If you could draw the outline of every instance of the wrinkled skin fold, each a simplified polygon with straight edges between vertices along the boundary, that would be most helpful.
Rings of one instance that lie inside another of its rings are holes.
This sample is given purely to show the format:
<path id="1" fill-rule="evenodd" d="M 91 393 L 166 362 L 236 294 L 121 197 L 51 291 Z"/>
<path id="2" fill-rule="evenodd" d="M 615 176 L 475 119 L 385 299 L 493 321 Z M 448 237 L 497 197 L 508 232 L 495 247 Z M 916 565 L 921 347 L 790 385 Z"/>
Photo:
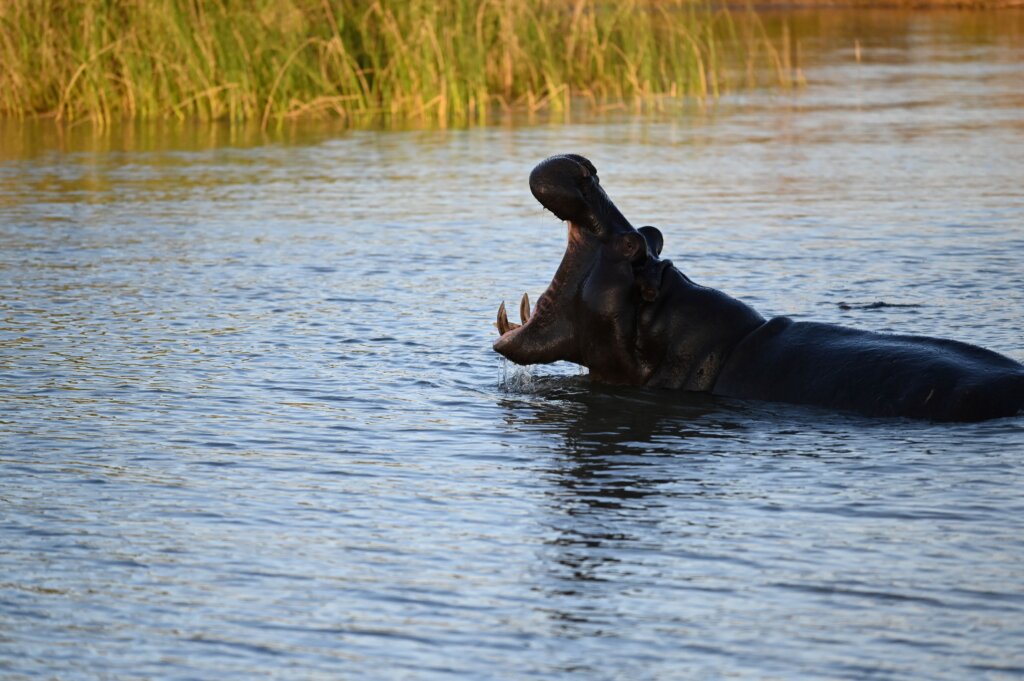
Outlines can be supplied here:
<path id="1" fill-rule="evenodd" d="M 1024 408 L 1024 365 L 991 351 L 960 342 L 928 337 L 881 334 L 828 324 L 794 321 L 783 316 L 768 321 L 747 305 L 719 291 L 696 284 L 661 256 L 664 237 L 654 226 L 634 228 L 612 202 L 601 186 L 595 166 L 583 156 L 565 153 L 542 161 L 530 174 L 530 188 L 537 201 L 569 225 L 566 250 L 550 284 L 532 308 L 526 295 L 520 305 L 521 325 L 510 322 L 503 302 L 496 319 L 500 336 L 493 349 L 515 363 L 526 365 L 567 360 L 587 367 L 593 379 L 609 383 L 707 392 L 724 396 L 816 405 L 873 415 L 968 421 L 1016 415 Z"/>

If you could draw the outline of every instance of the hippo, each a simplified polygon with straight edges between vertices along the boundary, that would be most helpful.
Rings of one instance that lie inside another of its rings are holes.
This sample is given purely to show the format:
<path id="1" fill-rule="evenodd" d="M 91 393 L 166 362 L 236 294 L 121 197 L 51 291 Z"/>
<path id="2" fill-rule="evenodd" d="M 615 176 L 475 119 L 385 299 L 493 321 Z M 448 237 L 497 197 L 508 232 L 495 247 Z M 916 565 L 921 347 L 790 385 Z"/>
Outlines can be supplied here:
<path id="1" fill-rule="evenodd" d="M 731 398 L 804 404 L 874 416 L 919 418 L 937 421 L 973 421 L 1017 415 L 1024 409 L 1024 365 L 998 353 L 958 341 L 920 336 L 886 334 L 784 317 L 766 319 L 748 305 L 720 291 L 695 283 L 661 255 L 664 239 L 655 226 L 632 227 L 603 190 L 594 164 L 580 155 L 566 154 L 547 158 L 532 170 L 529 182 L 532 193 L 543 206 L 568 224 L 568 244 L 560 265 L 533 310 L 525 294 L 520 305 L 521 325 L 510 322 L 503 302 L 496 318 L 500 336 L 492 348 L 510 361 L 523 365 L 568 361 L 587 367 L 593 380 L 614 384 L 703 392 Z"/>

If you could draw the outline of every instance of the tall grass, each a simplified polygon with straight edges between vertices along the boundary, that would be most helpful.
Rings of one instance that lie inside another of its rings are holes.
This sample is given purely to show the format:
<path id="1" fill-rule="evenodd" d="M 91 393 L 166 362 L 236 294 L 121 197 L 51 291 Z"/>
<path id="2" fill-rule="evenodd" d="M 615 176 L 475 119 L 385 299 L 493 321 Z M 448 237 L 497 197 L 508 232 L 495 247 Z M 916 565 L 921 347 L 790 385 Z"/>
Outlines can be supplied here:
<path id="1" fill-rule="evenodd" d="M 648 106 L 667 97 L 713 96 L 731 85 L 728 65 L 775 64 L 779 83 L 789 83 L 792 65 L 754 24 L 735 21 L 728 12 L 684 0 L 174 0 L 0 0 L 0 113 L 11 115 L 49 115 L 61 120 L 90 119 L 104 125 L 117 117 L 255 120 L 265 125 L 299 116 L 337 116 L 353 123 L 374 120 L 413 120 L 436 125 L 482 122 L 493 108 L 560 111 L 582 98 L 596 105 Z"/>

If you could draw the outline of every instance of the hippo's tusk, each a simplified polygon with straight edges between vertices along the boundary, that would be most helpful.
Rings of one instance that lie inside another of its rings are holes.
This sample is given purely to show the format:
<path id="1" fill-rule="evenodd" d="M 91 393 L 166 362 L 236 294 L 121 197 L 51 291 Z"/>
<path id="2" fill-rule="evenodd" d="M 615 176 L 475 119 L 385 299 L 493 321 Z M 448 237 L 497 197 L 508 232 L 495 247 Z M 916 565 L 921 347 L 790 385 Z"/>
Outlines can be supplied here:
<path id="1" fill-rule="evenodd" d="M 503 335 L 508 332 L 517 329 L 522 325 L 511 323 L 508 320 L 504 302 L 504 300 L 499 307 L 496 325 L 499 331 L 499 335 Z"/>
<path id="2" fill-rule="evenodd" d="M 520 316 L 522 324 L 526 324 L 529 320 L 531 315 L 531 307 L 527 292 L 523 294 L 520 305 Z"/>
<path id="3" fill-rule="evenodd" d="M 510 330 L 504 300 L 499 307 L 497 315 L 497 328 L 499 332 L 499 335 L 503 335 Z"/>

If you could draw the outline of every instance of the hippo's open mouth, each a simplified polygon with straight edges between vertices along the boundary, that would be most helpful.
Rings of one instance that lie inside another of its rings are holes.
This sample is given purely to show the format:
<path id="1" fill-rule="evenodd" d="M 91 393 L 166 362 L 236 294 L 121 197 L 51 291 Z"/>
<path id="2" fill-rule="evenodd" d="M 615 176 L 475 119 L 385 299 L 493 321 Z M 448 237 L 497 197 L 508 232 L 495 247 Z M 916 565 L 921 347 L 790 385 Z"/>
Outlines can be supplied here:
<path id="1" fill-rule="evenodd" d="M 535 309 L 531 309 L 529 297 L 524 293 L 519 306 L 520 324 L 509 321 L 505 303 L 499 306 L 496 323 L 500 336 L 493 346 L 494 350 L 516 363 L 525 365 L 530 364 L 549 363 L 561 360 L 572 360 L 576 357 L 573 327 L 568 314 L 596 251 L 595 244 L 591 244 L 581 228 L 570 220 L 568 243 L 561 263 L 550 284 L 538 300 Z"/>
<path id="2" fill-rule="evenodd" d="M 543 206 L 568 224 L 568 242 L 564 256 L 549 286 L 537 301 L 536 309 L 531 310 L 528 296 L 524 295 L 520 305 L 521 324 L 510 323 L 504 303 L 498 308 L 497 323 L 500 337 L 493 346 L 498 353 L 519 364 L 536 364 L 565 360 L 581 363 L 589 345 L 579 328 L 594 329 L 594 305 L 588 307 L 584 289 L 589 277 L 598 269 L 604 269 L 603 282 L 616 280 L 615 272 L 606 271 L 620 266 L 611 263 L 622 263 L 631 283 L 630 262 L 646 256 L 647 246 L 644 240 L 617 209 L 601 188 L 596 169 L 587 158 L 573 154 L 550 157 L 538 165 L 530 174 L 530 190 Z"/>

